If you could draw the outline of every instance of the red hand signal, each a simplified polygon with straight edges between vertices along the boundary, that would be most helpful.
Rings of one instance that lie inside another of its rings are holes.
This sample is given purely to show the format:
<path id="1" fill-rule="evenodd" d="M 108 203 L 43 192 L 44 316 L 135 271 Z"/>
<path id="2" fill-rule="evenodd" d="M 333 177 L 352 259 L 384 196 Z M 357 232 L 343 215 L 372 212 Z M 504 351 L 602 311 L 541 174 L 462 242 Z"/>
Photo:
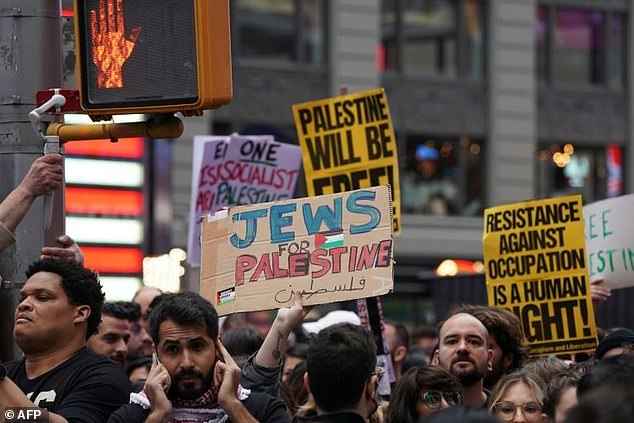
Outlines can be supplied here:
<path id="1" fill-rule="evenodd" d="M 120 88 L 124 87 L 122 72 L 123 65 L 131 54 L 142 28 L 136 27 L 132 29 L 129 39 L 125 39 L 125 28 L 122 7 L 123 0 L 116 0 L 116 10 L 114 4 L 115 0 L 107 0 L 107 10 L 104 0 L 99 0 L 99 28 L 97 24 L 97 12 L 91 9 L 90 13 L 92 52 L 92 59 L 98 70 L 97 81 L 99 88 Z"/>

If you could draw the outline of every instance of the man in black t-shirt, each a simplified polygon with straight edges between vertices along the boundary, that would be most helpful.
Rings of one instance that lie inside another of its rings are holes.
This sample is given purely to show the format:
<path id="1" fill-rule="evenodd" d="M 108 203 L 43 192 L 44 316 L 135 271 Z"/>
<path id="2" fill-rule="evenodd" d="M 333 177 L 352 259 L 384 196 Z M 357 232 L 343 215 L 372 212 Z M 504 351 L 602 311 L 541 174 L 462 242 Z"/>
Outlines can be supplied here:
<path id="1" fill-rule="evenodd" d="M 27 280 L 21 291 L 15 318 L 14 339 L 25 354 L 24 359 L 8 363 L 0 370 L 0 409 L 11 407 L 39 407 L 48 411 L 48 420 L 52 423 L 97 423 L 106 421 L 111 413 L 127 401 L 130 387 L 124 372 L 113 362 L 86 349 L 86 339 L 95 332 L 101 318 L 101 309 L 104 299 L 96 274 L 76 262 L 67 260 L 45 259 L 33 263 L 27 271 Z"/>

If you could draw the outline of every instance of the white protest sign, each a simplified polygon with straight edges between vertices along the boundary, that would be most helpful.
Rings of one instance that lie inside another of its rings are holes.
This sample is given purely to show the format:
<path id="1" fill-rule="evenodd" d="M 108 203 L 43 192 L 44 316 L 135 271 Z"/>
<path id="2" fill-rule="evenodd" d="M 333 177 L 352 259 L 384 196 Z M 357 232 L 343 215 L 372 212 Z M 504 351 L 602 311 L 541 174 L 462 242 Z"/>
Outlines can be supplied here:
<path id="1" fill-rule="evenodd" d="M 227 206 L 246 205 L 292 198 L 298 177 L 301 164 L 301 151 L 299 146 L 279 142 L 271 135 L 245 135 L 233 134 L 229 136 L 195 136 L 194 143 L 192 184 L 188 241 L 188 263 L 192 266 L 200 266 L 200 219 L 202 215 L 215 212 Z"/>
<path id="2" fill-rule="evenodd" d="M 200 221 L 202 216 L 208 213 L 213 213 L 221 209 L 225 204 L 221 202 L 217 191 L 220 181 L 218 177 L 218 170 L 223 163 L 230 137 L 226 136 L 194 136 L 192 171 L 192 182 L 190 206 L 190 214 L 188 236 L 188 265 L 200 267 Z"/>
<path id="3" fill-rule="evenodd" d="M 604 279 L 605 286 L 614 289 L 634 286 L 634 226 L 632 226 L 632 211 L 634 207 L 634 194 L 630 194 L 589 204 L 583 207 L 586 245 L 586 251 L 588 262 L 588 269 L 590 280 Z"/>

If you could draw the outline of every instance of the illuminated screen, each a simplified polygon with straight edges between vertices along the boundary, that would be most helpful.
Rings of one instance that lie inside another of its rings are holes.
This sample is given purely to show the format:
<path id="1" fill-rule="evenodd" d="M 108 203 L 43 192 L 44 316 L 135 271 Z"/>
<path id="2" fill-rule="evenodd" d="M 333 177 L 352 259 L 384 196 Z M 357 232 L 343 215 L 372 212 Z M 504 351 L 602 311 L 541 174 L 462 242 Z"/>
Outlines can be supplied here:
<path id="1" fill-rule="evenodd" d="M 189 104 L 197 102 L 198 92 L 194 14 L 194 0 L 163 0 L 150 3 L 132 0 L 83 0 L 78 2 L 79 37 L 83 63 L 81 68 L 85 107 L 89 108 L 137 107 L 168 104 Z"/>

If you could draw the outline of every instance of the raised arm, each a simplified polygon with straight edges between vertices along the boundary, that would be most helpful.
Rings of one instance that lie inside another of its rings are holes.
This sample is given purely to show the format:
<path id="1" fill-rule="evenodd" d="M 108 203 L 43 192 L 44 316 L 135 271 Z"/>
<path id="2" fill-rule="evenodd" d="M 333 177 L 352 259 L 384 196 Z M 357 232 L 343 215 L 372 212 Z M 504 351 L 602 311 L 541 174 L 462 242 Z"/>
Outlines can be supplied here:
<path id="1" fill-rule="evenodd" d="M 60 187 L 63 179 L 62 155 L 57 154 L 47 154 L 35 160 L 18 186 L 12 191 L 8 195 L 0 204 L 0 224 L 6 232 L 12 234 L 20 222 L 24 217 L 35 199 L 39 196 Z M 4 247 L 0 244 L 0 250 Z"/>
<path id="2" fill-rule="evenodd" d="M 288 348 L 288 336 L 295 327 L 301 323 L 310 310 L 308 307 L 303 307 L 302 296 L 296 293 L 293 306 L 289 308 L 280 308 L 263 343 L 255 357 L 255 361 L 258 365 L 266 367 L 274 367 L 281 365 L 281 358 Z"/>

